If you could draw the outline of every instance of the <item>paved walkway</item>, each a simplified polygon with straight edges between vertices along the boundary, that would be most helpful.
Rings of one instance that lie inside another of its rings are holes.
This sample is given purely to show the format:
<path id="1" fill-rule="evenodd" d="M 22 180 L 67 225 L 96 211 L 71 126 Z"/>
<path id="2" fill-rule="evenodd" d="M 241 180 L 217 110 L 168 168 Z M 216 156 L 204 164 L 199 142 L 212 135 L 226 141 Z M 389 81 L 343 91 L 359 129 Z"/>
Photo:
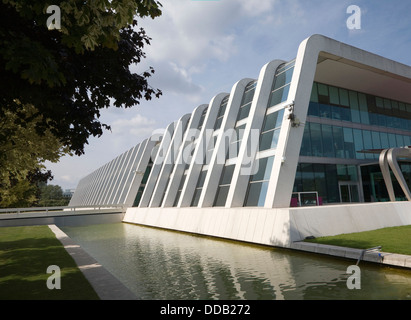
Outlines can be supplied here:
<path id="1" fill-rule="evenodd" d="M 52 230 L 63 245 L 66 250 L 73 258 L 84 275 L 102 300 L 135 300 L 138 298 L 115 277 L 87 253 L 61 230 L 55 225 L 49 225 L 49 228 Z"/>
<path id="2" fill-rule="evenodd" d="M 361 261 L 365 261 L 377 263 L 389 266 L 402 267 L 411 269 L 411 256 L 409 255 L 396 254 L 384 252 L 373 251 L 367 252 L 362 252 L 365 250 L 359 249 L 351 248 L 329 245 L 305 242 L 294 242 L 291 247 L 293 249 L 310 252 L 329 255 L 358 260 L 362 256 Z"/>

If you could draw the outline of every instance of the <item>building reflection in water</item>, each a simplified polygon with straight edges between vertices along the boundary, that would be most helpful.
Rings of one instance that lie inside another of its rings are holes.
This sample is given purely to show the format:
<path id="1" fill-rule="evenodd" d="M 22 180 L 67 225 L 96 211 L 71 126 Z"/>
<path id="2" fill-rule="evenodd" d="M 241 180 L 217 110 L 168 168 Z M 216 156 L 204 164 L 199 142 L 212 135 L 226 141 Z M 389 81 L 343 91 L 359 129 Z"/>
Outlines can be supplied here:
<path id="1" fill-rule="evenodd" d="M 220 299 L 280 300 L 299 299 L 411 299 L 411 275 L 409 271 L 385 268 L 368 264 L 361 264 L 361 290 L 348 290 L 346 283 L 349 276 L 346 271 L 350 264 L 355 264 L 355 261 L 332 258 L 312 254 L 214 239 L 127 224 L 118 223 L 79 227 L 64 228 L 65 232 L 76 241 L 142 299 Z"/>

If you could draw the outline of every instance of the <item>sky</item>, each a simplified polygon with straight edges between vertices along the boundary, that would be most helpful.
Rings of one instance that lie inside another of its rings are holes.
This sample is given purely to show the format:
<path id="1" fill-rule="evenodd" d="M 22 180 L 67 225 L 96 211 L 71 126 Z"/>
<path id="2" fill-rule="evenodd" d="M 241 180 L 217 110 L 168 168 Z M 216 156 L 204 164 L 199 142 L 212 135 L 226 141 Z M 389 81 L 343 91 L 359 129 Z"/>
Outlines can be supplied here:
<path id="1" fill-rule="evenodd" d="M 295 58 L 300 42 L 314 34 L 320 34 L 411 66 L 411 1 L 407 0 L 255 0 L 162 0 L 162 15 L 156 19 L 147 18 L 138 20 L 140 25 L 152 39 L 150 45 L 145 47 L 146 59 L 130 68 L 137 73 L 142 73 L 151 66 L 156 72 L 149 80 L 151 87 L 162 89 L 162 96 L 149 101 L 142 100 L 139 105 L 126 109 L 112 107 L 102 111 L 100 122 L 111 125 L 111 132 L 106 130 L 100 138 L 90 138 L 83 156 L 63 156 L 58 163 L 46 163 L 46 168 L 52 171 L 54 178 L 49 184 L 59 185 L 64 189 L 75 189 L 79 180 L 152 135 L 154 131 L 165 127 L 185 114 L 190 113 L 200 104 L 208 104 L 213 97 L 222 92 L 229 93 L 236 82 L 244 78 L 257 78 L 262 67 L 273 59 L 291 60 Z M 354 21 L 359 29 L 348 28 L 347 20 L 352 21 L 353 12 L 346 9 L 355 4 L 361 11 L 360 20 Z"/>

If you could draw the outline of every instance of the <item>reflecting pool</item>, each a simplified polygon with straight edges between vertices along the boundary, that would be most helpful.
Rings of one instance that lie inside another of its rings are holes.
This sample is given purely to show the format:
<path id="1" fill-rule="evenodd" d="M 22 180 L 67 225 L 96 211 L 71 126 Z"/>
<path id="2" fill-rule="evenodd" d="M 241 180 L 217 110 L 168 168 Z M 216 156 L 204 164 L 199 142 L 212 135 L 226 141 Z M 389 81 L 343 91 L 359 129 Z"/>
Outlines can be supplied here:
<path id="1" fill-rule="evenodd" d="M 111 272 L 141 299 L 193 300 L 198 299 L 254 299 L 303 300 L 330 299 L 380 299 L 411 300 L 411 271 L 381 266 L 360 262 L 360 289 L 348 289 L 347 282 L 352 274 L 347 274 L 347 268 L 356 261 L 328 257 L 301 252 L 253 245 L 204 237 L 122 223 L 114 223 L 74 227 L 63 227 L 62 230 L 81 246 L 102 265 Z"/>

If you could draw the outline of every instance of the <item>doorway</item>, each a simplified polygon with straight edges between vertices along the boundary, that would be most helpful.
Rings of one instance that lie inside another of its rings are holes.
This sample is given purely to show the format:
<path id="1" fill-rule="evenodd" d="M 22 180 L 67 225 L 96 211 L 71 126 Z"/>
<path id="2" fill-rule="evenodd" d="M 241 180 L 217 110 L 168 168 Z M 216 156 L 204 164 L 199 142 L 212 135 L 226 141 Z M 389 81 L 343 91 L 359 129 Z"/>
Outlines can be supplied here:
<path id="1" fill-rule="evenodd" d="M 351 203 L 360 202 L 359 197 L 359 183 L 357 182 L 349 181 L 345 181 L 343 182 L 339 182 L 339 187 L 340 201 L 343 203 Z"/>

